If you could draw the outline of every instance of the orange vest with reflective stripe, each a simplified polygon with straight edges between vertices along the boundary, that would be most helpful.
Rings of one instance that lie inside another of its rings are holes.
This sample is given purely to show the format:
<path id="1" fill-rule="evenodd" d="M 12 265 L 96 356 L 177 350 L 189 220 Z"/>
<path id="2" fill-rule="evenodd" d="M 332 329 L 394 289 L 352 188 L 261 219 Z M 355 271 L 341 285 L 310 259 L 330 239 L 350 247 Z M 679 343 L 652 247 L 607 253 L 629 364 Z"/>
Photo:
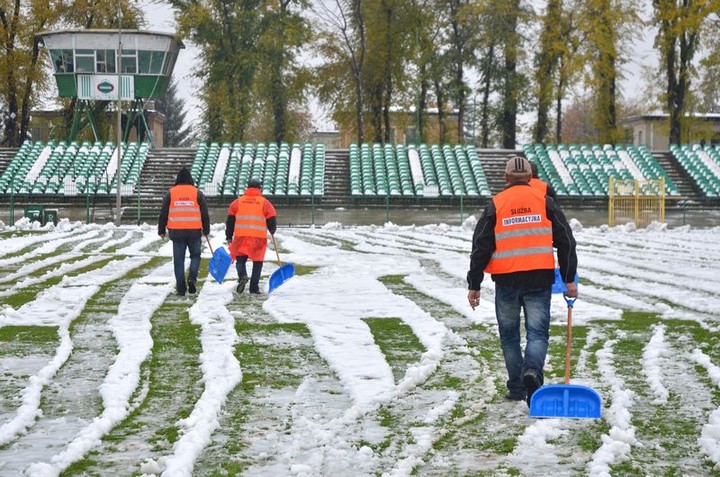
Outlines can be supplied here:
<path id="1" fill-rule="evenodd" d="M 535 189 L 540 191 L 543 195 L 547 195 L 547 183 L 537 178 L 531 178 L 529 183 L 531 187 L 535 188 Z"/>
<path id="2" fill-rule="evenodd" d="M 267 238 L 267 225 L 263 210 L 266 199 L 260 195 L 243 195 L 238 200 L 237 209 L 235 217 L 234 237 L 244 236 L 249 237 Z"/>
<path id="3" fill-rule="evenodd" d="M 174 186 L 170 190 L 170 203 L 167 227 L 169 229 L 202 229 L 202 220 L 200 208 L 197 198 L 198 194 L 198 189 L 192 185 L 184 184 Z"/>
<path id="4" fill-rule="evenodd" d="M 496 210 L 496 224 L 494 229 L 496 244 L 496 248 L 485 271 L 492 274 L 502 274 L 525 271 L 554 268 L 552 225 L 546 214 L 546 203 L 545 198 L 539 191 L 524 185 L 512 186 L 496 195 L 493 199 Z"/>

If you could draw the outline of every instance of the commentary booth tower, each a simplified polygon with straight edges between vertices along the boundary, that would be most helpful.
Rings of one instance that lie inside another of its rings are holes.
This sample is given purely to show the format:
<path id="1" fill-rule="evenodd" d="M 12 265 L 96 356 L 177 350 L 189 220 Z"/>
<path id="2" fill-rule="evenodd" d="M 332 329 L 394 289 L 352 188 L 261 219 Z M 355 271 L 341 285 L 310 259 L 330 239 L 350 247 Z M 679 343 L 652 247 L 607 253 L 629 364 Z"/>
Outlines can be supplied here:
<path id="1" fill-rule="evenodd" d="M 120 100 L 126 102 L 126 114 L 124 119 L 122 140 L 127 141 L 132 126 L 137 126 L 139 135 L 153 138 L 143 113 L 146 101 L 163 96 L 167 88 L 180 49 L 184 48 L 184 44 L 172 34 L 137 30 L 65 30 L 44 32 L 37 35 L 49 53 L 60 98 L 77 98 L 68 141 L 74 141 L 79 131 L 88 125 L 92 130 L 95 140 L 102 140 L 98 131 L 96 117 Z M 118 99 L 118 90 L 122 95 Z"/>
<path id="2" fill-rule="evenodd" d="M 180 48 L 184 48 L 184 44 L 172 34 L 137 30 L 124 30 L 120 27 L 116 30 L 70 30 L 42 32 L 36 35 L 49 52 L 60 98 L 77 98 L 68 140 L 73 142 L 80 130 L 89 125 L 96 141 L 101 140 L 97 125 L 96 116 L 107 111 L 110 104 L 115 104 L 117 142 L 113 156 L 117 165 L 113 172 L 120 179 L 123 148 L 134 126 L 137 130 L 139 138 L 147 137 L 152 145 L 154 141 L 144 113 L 146 101 L 163 95 L 167 89 Z M 120 225 L 122 185 L 118 179 L 115 221 Z M 125 118 L 122 118 L 123 101 L 127 102 Z M 119 9 L 118 18 L 122 15 Z"/>

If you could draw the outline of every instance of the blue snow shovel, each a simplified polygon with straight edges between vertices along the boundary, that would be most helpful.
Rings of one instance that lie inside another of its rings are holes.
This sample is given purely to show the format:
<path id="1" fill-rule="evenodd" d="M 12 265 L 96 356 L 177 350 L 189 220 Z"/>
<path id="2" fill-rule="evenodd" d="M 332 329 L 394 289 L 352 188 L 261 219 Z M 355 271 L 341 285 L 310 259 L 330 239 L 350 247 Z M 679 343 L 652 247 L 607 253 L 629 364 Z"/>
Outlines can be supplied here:
<path id="1" fill-rule="evenodd" d="M 275 252 L 276 250 L 278 269 L 270 276 L 269 283 L 269 293 L 270 293 L 277 288 L 290 279 L 295 275 L 295 268 L 290 262 L 283 265 L 280 259 L 278 249 L 274 235 L 271 235 Z"/>
<path id="2" fill-rule="evenodd" d="M 532 396 L 530 406 L 530 417 L 543 418 L 557 417 L 566 418 L 601 418 L 602 400 L 597 392 L 590 387 L 569 384 L 570 374 L 572 331 L 572 311 L 575 300 L 564 297 L 568 307 L 567 330 L 567 339 L 565 363 L 565 374 L 564 385 L 548 385 L 540 387 Z"/>
<path id="3" fill-rule="evenodd" d="M 208 264 L 208 270 L 212 277 L 220 284 L 223 282 L 224 278 L 232 263 L 232 258 L 224 247 L 220 247 L 213 252 L 213 250 L 208 237 L 205 236 L 212 255 L 212 256 Z"/>

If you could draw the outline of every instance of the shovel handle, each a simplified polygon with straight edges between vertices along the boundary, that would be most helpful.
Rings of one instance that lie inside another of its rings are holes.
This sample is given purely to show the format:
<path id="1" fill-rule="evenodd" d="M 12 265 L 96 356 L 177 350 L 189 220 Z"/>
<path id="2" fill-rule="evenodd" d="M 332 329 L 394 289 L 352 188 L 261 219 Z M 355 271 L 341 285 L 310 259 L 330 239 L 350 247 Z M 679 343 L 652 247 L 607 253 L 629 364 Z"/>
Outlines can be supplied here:
<path id="1" fill-rule="evenodd" d="M 215 254 L 214 253 L 212 246 L 207 235 L 205 235 L 206 240 L 210 249 L 211 255 Z"/>
<path id="2" fill-rule="evenodd" d="M 569 384 L 570 378 L 571 357 L 572 345 L 572 312 L 574 303 L 576 298 L 571 299 L 564 297 L 567 304 L 568 315 L 567 318 L 567 327 L 566 346 L 565 369 L 565 374 L 564 381 L 566 385 Z"/>
<path id="3" fill-rule="evenodd" d="M 277 263 L 279 267 L 282 266 L 282 262 L 281 262 L 278 250 L 277 244 L 273 233 L 271 236 L 275 252 L 276 252 L 277 259 Z"/>

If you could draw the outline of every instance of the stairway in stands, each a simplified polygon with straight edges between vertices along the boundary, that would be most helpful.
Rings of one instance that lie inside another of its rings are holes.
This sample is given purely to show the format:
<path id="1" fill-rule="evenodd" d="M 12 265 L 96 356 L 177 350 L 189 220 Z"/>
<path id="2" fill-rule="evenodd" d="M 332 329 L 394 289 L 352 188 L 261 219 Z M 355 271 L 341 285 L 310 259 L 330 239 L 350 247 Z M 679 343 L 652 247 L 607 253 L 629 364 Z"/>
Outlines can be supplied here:
<path id="1" fill-rule="evenodd" d="M 491 149 L 476 149 L 477 154 L 483 167 L 487 181 L 493 196 L 504 189 L 506 185 L 505 176 L 505 167 L 508 160 L 513 154 L 518 155 L 525 155 L 520 151 L 515 151 Z"/>
<path id="2" fill-rule="evenodd" d="M 350 190 L 349 157 L 349 153 L 347 149 L 327 149 L 325 155 L 325 189 L 322 203 L 330 205 L 341 205 L 346 203 Z"/>
<path id="3" fill-rule="evenodd" d="M 19 149 L 15 148 L 0 148 L 0 171 L 5 171 Z"/>
<path id="4" fill-rule="evenodd" d="M 154 149 L 150 150 L 144 164 L 139 183 L 140 201 L 140 211 L 139 218 L 140 222 L 156 223 L 162 204 L 162 200 L 165 193 L 175 182 L 178 171 L 183 167 L 191 168 L 196 152 L 196 148 L 174 148 L 170 149 Z M 124 221 L 135 219 L 138 215 L 137 204 L 133 203 L 123 208 Z"/>
<path id="5" fill-rule="evenodd" d="M 694 184 L 692 180 L 680 166 L 677 159 L 673 158 L 671 152 L 653 152 L 653 156 L 661 167 L 666 171 L 668 175 L 673 181 L 677 187 L 681 197 L 699 201 L 702 200 L 702 192 Z"/>

